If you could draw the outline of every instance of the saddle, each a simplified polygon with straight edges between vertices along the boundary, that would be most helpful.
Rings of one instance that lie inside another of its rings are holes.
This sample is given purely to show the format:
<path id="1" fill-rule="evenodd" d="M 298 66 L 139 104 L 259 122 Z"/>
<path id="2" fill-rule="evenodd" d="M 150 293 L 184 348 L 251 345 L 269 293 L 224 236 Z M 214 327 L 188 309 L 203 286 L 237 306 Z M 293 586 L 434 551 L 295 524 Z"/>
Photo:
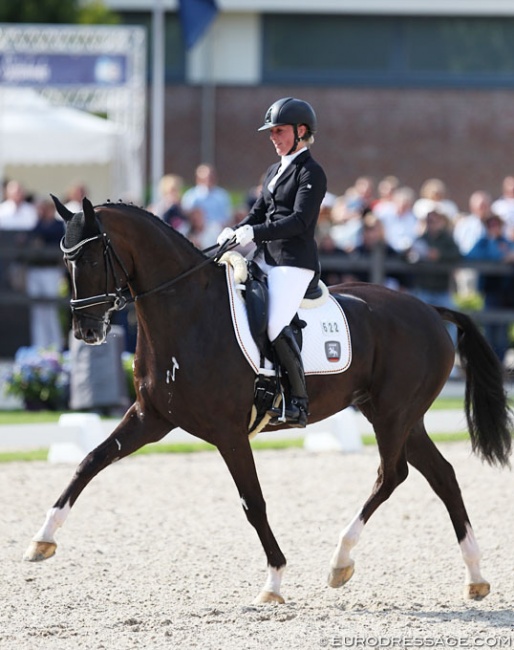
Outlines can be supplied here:
<path id="1" fill-rule="evenodd" d="M 248 429 L 251 438 L 265 428 L 270 418 L 267 412 L 271 406 L 278 407 L 289 388 L 287 382 L 282 386 L 278 363 L 274 363 L 272 346 L 267 337 L 269 300 L 266 276 L 256 263 L 247 261 L 240 253 L 229 251 L 220 258 L 219 263 L 226 267 L 226 278 L 229 301 L 235 336 L 242 353 L 255 374 L 254 405 Z M 349 327 L 341 303 L 331 296 L 316 275 L 305 293 L 309 300 L 303 300 L 291 325 L 300 348 L 306 374 L 328 376 L 346 371 L 350 365 L 352 356 Z M 307 322 L 310 326 L 303 332 Z"/>
<path id="2" fill-rule="evenodd" d="M 267 413 L 272 406 L 276 406 L 283 398 L 284 389 L 289 390 L 288 386 L 282 386 L 278 371 L 279 365 L 267 334 L 267 330 L 269 310 L 269 295 L 266 275 L 254 261 L 247 261 L 247 267 L 248 275 L 244 292 L 250 331 L 261 355 L 261 367 L 264 367 L 264 362 L 266 358 L 272 361 L 275 369 L 275 376 L 260 374 L 256 377 L 254 393 L 254 404 L 255 412 L 250 429 L 250 435 L 257 433 Z M 302 329 L 306 326 L 306 322 L 301 320 L 296 313 L 291 323 L 291 328 L 301 351 L 303 342 Z M 320 275 L 318 272 L 314 277 L 308 287 L 304 299 L 315 299 L 321 297 L 322 291 L 318 284 Z"/>

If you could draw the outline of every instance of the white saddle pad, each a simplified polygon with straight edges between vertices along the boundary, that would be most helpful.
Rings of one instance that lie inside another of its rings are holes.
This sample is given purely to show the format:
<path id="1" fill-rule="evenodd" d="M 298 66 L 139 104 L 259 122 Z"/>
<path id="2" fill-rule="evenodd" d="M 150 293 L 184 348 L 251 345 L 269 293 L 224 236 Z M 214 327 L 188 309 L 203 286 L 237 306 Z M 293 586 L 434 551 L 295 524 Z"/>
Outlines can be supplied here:
<path id="1" fill-rule="evenodd" d="M 341 307 L 333 297 L 326 292 L 325 298 L 312 301 L 303 301 L 298 316 L 308 324 L 302 331 L 303 338 L 302 357 L 306 375 L 335 374 L 343 372 L 349 368 L 352 359 L 350 333 L 346 317 Z M 234 270 L 230 264 L 226 264 L 226 275 L 232 319 L 236 338 L 245 357 L 256 374 L 269 372 L 271 365 L 267 360 L 265 369 L 260 367 L 260 352 L 251 334 L 244 300 L 234 280 Z"/>

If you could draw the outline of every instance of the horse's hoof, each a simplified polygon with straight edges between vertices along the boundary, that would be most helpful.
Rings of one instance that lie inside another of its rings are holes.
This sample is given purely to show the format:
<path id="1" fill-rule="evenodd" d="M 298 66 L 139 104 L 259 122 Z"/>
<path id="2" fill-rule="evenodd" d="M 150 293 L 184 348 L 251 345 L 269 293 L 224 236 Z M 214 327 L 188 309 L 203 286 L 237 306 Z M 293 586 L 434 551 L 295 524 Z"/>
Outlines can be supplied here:
<path id="1" fill-rule="evenodd" d="M 328 577 L 328 585 L 333 588 L 338 588 L 342 586 L 349 581 L 352 576 L 354 572 L 354 562 L 352 561 L 350 565 L 344 567 L 338 568 L 332 568 Z"/>
<path id="2" fill-rule="evenodd" d="M 32 541 L 25 553 L 23 557 L 24 560 L 34 562 L 41 561 L 47 559 L 51 557 L 55 554 L 57 545 L 53 542 L 42 542 Z"/>
<path id="3" fill-rule="evenodd" d="M 254 604 L 272 603 L 275 604 L 284 604 L 285 602 L 284 598 L 279 594 L 273 592 L 267 591 L 262 591 L 257 597 L 254 601 Z"/>
<path id="4" fill-rule="evenodd" d="M 466 599 L 480 600 L 486 597 L 490 592 L 490 584 L 487 582 L 482 582 L 480 583 L 471 583 L 466 585 L 464 591 L 464 595 Z"/>

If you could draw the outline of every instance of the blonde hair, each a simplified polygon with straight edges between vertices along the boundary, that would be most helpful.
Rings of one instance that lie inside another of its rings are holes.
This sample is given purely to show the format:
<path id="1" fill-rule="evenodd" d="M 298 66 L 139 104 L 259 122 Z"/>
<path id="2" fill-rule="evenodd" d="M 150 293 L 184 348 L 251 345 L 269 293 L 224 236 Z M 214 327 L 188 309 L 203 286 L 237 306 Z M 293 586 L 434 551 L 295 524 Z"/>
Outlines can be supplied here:
<path id="1" fill-rule="evenodd" d="M 181 193 L 183 188 L 183 179 L 179 175 L 173 174 L 167 174 L 160 179 L 158 187 L 161 195 L 162 196 L 176 192 Z"/>
<path id="2" fill-rule="evenodd" d="M 425 181 L 422 185 L 420 191 L 420 196 L 424 198 L 435 200 L 440 200 L 446 197 L 447 191 L 446 184 L 441 180 L 436 178 L 432 178 Z"/>

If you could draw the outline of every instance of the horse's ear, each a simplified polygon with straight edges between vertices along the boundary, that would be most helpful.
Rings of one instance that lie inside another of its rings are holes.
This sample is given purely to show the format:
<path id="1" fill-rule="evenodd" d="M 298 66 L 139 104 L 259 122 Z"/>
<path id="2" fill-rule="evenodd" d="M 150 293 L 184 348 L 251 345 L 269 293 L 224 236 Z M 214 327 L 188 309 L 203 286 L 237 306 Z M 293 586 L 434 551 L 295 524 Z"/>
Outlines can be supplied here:
<path id="1" fill-rule="evenodd" d="M 58 198 L 52 194 L 50 194 L 55 206 L 58 213 L 62 218 L 66 222 L 70 221 L 75 214 L 65 207 Z"/>
<path id="2" fill-rule="evenodd" d="M 82 206 L 86 224 L 88 221 L 95 222 L 96 217 L 93 206 L 90 200 L 85 196 L 82 201 Z"/>

